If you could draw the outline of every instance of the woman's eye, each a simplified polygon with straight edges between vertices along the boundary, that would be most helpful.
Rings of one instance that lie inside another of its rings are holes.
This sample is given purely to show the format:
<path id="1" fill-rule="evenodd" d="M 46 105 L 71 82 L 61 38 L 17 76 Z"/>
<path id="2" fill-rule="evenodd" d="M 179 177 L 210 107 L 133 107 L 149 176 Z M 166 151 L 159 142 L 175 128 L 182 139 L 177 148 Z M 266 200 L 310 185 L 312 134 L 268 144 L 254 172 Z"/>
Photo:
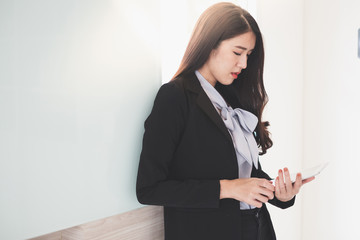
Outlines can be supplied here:
<path id="1" fill-rule="evenodd" d="M 240 53 L 234 52 L 235 55 L 240 56 L 242 54 Z"/>

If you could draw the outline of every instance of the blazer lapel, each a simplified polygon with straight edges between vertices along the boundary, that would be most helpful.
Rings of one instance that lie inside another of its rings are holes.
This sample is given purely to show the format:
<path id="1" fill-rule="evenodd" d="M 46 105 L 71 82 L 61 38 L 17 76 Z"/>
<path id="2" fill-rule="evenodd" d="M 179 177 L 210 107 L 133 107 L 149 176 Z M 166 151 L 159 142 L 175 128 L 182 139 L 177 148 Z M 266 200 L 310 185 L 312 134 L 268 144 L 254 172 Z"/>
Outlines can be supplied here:
<path id="1" fill-rule="evenodd" d="M 188 89 L 198 94 L 197 100 L 197 104 L 219 129 L 226 137 L 232 144 L 232 139 L 229 132 L 219 114 L 205 92 L 202 88 L 194 72 L 194 74 L 189 75 L 189 78 L 186 78 L 185 85 Z"/>

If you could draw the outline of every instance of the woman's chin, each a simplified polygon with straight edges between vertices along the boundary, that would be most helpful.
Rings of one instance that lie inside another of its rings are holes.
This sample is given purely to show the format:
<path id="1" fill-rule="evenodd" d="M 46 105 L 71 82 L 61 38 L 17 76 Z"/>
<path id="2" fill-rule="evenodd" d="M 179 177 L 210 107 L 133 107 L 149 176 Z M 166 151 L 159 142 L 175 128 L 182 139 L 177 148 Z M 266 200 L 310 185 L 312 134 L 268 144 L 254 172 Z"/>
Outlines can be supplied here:
<path id="1" fill-rule="evenodd" d="M 218 81 L 223 85 L 231 85 L 234 81 L 236 79 L 232 78 L 230 79 L 229 79 L 222 81 Z"/>

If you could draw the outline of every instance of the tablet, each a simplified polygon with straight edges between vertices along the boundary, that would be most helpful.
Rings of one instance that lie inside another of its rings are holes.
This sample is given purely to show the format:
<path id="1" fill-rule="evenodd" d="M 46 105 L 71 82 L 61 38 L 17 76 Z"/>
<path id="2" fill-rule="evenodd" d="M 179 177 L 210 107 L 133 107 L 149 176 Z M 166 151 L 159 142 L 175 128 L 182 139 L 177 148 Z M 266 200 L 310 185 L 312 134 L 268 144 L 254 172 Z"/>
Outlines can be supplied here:
<path id="1" fill-rule="evenodd" d="M 317 175 L 321 173 L 321 171 L 327 167 L 329 163 L 330 162 L 326 162 L 321 164 L 320 164 L 316 166 L 306 169 L 302 171 L 301 172 L 302 176 L 302 180 L 304 180 Z M 291 181 L 294 182 L 296 181 L 296 176 L 298 172 L 294 173 L 296 174 L 290 174 Z M 275 179 L 271 179 L 273 180 L 273 184 L 275 185 Z"/>
<path id="2" fill-rule="evenodd" d="M 325 163 L 320 164 L 316 166 L 306 169 L 302 171 L 301 172 L 302 176 L 302 180 L 304 180 L 317 175 L 321 173 L 321 171 L 322 171 L 328 166 L 329 162 L 325 162 Z M 290 179 L 291 177 L 292 182 L 295 182 L 297 173 L 293 174 L 290 174 Z"/>

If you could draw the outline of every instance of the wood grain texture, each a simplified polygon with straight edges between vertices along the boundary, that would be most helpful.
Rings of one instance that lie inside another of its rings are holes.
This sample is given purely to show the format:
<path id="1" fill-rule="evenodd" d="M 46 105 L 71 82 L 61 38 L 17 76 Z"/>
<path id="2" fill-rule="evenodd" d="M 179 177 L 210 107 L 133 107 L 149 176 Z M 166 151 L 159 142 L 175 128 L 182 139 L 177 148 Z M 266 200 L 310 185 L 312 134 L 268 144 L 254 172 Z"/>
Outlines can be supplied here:
<path id="1" fill-rule="evenodd" d="M 155 206 L 147 206 L 121 214 L 98 220 L 49 234 L 35 238 L 29 239 L 32 240 L 77 240 L 142 240 L 164 240 L 163 211 L 163 207 Z M 58 237 L 60 232 L 60 238 Z"/>
<path id="2" fill-rule="evenodd" d="M 40 236 L 41 237 L 38 237 L 30 239 L 28 240 L 60 240 L 62 239 L 62 235 L 61 231 L 57 231 L 57 232 L 52 233 Z"/>

